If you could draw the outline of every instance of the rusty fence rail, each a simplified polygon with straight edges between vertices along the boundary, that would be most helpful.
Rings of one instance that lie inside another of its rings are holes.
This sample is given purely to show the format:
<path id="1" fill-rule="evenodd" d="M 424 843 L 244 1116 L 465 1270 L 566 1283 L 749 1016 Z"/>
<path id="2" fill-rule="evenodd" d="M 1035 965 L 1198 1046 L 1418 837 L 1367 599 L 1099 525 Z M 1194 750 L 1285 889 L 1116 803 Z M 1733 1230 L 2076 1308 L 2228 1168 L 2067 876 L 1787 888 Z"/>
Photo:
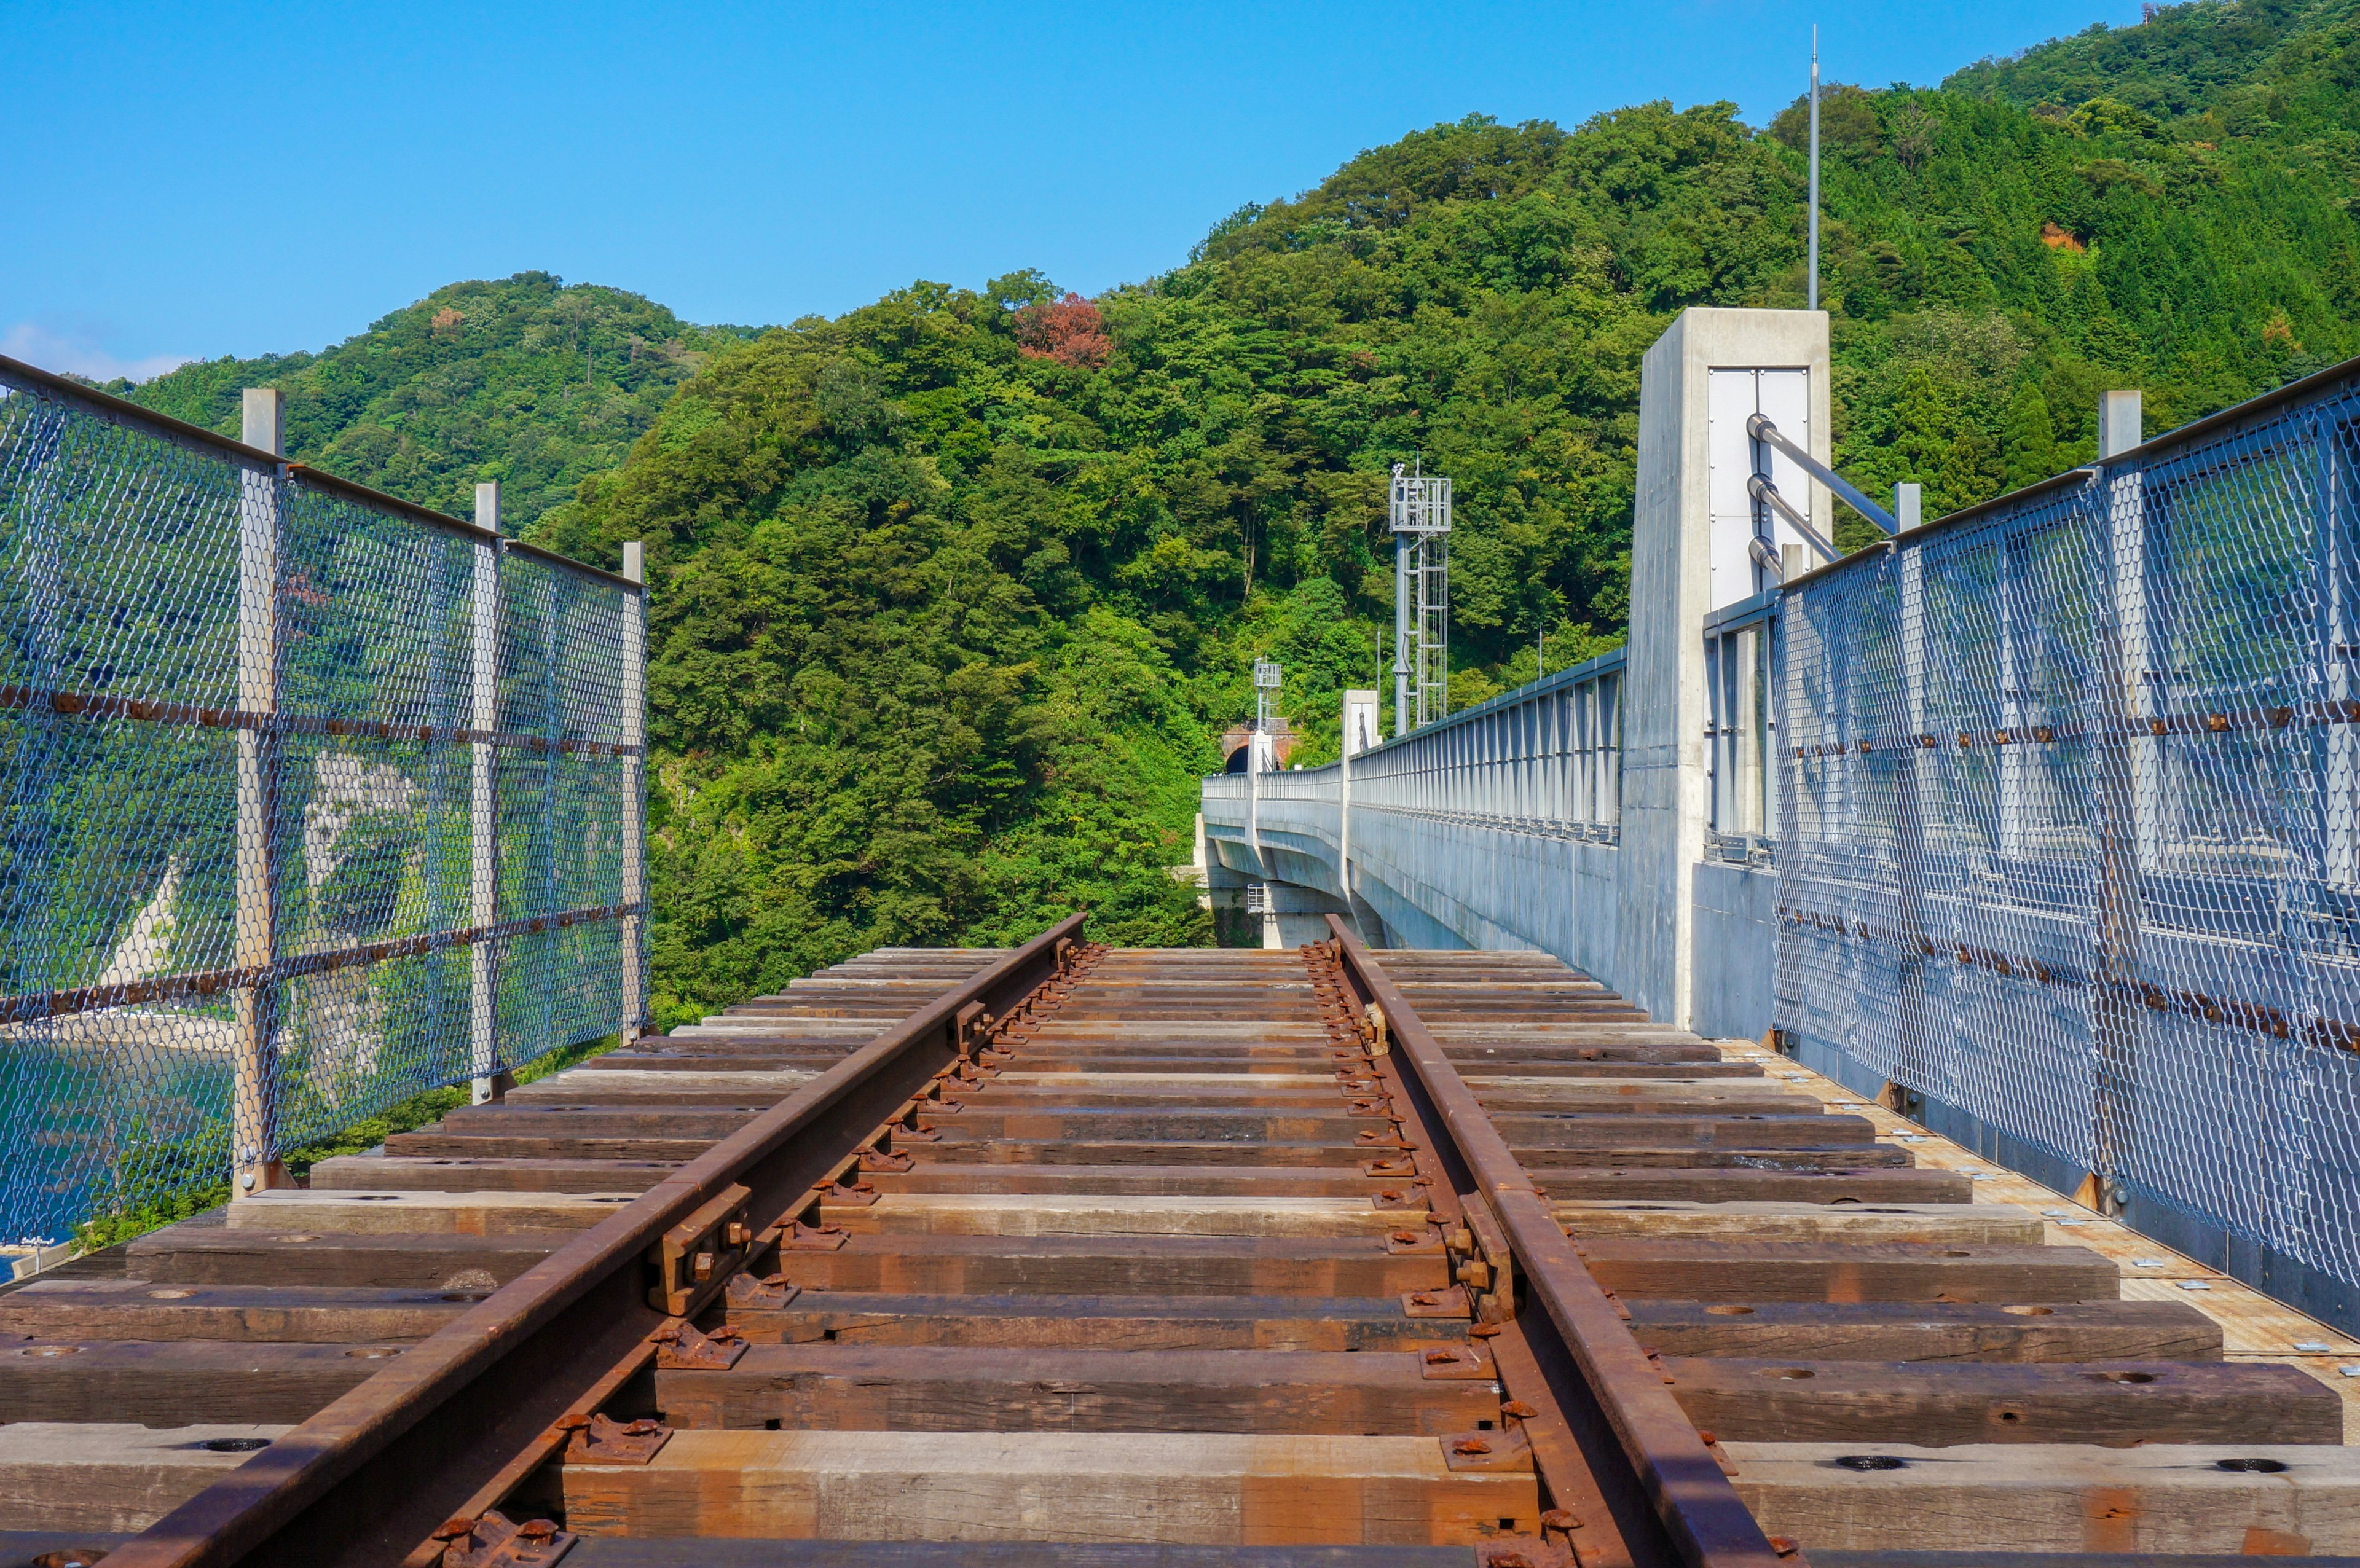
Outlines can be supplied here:
<path id="1" fill-rule="evenodd" d="M 2360 1275 L 2360 367 L 2350 365 L 2140 445 L 2135 426 L 2099 463 L 1924 527 L 1787 584 L 1777 615 L 1778 1024 L 1807 1048 L 1824 1047 L 2005 1135 L 2053 1185 L 2090 1176 L 2090 1196 L 2199 1257 L 2261 1258 L 2274 1290 L 2351 1322 Z"/>
<path id="2" fill-rule="evenodd" d="M 247 393 L 245 441 L 233 441 L 21 365 L 0 359 L 0 1125 L 11 1150 L 0 1181 L 0 1240 L 60 1237 L 77 1223 L 233 1174 L 244 1192 L 278 1183 L 280 1153 L 430 1087 L 497 1076 L 549 1051 L 633 1028 L 643 1016 L 643 614 L 639 584 L 500 538 L 496 485 L 480 487 L 475 521 L 453 519 L 282 460 L 277 393 Z"/>

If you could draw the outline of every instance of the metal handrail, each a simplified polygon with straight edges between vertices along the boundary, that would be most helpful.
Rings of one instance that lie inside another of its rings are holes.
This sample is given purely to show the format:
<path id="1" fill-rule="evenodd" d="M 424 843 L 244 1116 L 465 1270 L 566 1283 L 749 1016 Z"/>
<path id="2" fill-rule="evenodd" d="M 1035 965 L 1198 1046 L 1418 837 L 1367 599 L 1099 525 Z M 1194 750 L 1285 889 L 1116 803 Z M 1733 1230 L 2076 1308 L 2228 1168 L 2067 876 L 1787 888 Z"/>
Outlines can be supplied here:
<path id="1" fill-rule="evenodd" d="M 1832 469 L 1782 434 L 1767 417 L 1758 413 L 1749 416 L 1745 425 L 1749 435 L 1775 448 L 1830 490 L 1834 495 L 1890 536 L 1900 532 L 1899 524 L 1890 512 L 1875 504 Z M 1789 521 L 1796 520 L 1790 511 Z"/>

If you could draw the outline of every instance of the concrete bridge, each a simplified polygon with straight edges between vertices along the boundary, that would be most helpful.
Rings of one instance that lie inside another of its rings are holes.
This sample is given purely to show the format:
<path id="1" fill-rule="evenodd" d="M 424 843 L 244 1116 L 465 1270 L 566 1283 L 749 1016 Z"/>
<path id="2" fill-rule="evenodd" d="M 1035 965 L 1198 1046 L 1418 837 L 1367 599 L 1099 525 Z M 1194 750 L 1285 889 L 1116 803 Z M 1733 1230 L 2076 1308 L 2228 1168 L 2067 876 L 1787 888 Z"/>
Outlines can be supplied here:
<path id="1" fill-rule="evenodd" d="M 1338 912 L 1377 945 L 1540 950 L 1600 978 L 1669 1024 L 1762 1041 L 2158 1237 L 2340 1323 L 2360 1323 L 2360 554 L 2358 363 L 2147 441 L 2136 391 L 2104 395 L 2095 463 L 1920 527 L 1908 493 L 1886 514 L 1830 473 L 1826 318 L 1808 311 L 1688 310 L 1644 358 L 1628 647 L 1379 745 L 1373 691 L 1347 694 L 1341 763 L 1206 779 L 1199 852 L 1214 898 L 1250 908 L 1267 945 L 1294 945 Z M 1832 536 L 1830 483 L 1894 537 L 1837 561 L 1810 546 Z"/>
<path id="2" fill-rule="evenodd" d="M 1685 313 L 1644 361 L 1630 645 L 1367 750 L 1349 725 L 1345 761 L 1320 768 L 1207 779 L 1203 790 L 1203 858 L 1215 897 L 1233 900 L 1253 886 L 1268 943 L 1292 946 L 1330 912 L 1350 913 L 1371 941 L 1396 946 L 1539 949 L 1612 983 L 1659 1018 L 1711 1035 L 1758 1038 L 1770 1029 L 1775 884 L 1767 846 L 1766 732 L 1719 722 L 1715 704 L 1757 694 L 1777 578 L 1751 557 L 1757 508 L 1745 485 L 1758 466 L 1744 419 L 1762 410 L 1824 463 L 1829 422 L 1827 319 L 1811 312 L 1696 310 Z M 1823 538 L 1830 532 L 1830 499 L 1775 452 L 1761 465 L 1786 495 L 1810 495 L 1806 516 Z M 1787 561 L 1806 547 L 1782 519 L 1770 536 Z M 1374 692 L 1347 697 L 1373 710 Z"/>

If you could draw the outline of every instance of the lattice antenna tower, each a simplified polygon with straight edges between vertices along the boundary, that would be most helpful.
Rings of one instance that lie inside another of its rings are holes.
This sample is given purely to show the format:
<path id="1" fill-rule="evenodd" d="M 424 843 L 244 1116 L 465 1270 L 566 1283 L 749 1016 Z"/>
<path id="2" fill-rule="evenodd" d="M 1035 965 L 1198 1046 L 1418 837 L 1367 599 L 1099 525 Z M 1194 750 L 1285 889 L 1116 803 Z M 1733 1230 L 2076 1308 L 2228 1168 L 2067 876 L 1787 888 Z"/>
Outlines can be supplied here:
<path id="1" fill-rule="evenodd" d="M 1448 539 L 1451 526 L 1452 482 L 1448 477 L 1424 476 L 1420 465 L 1393 465 L 1390 524 L 1395 539 L 1397 581 L 1395 692 L 1396 735 L 1440 719 L 1448 710 Z"/>
<path id="2" fill-rule="evenodd" d="M 1252 669 L 1257 707 L 1253 735 L 1250 738 L 1251 758 L 1259 765 L 1267 748 L 1272 767 L 1275 765 L 1274 739 L 1271 735 L 1282 683 L 1282 668 L 1276 661 L 1258 658 Z"/>

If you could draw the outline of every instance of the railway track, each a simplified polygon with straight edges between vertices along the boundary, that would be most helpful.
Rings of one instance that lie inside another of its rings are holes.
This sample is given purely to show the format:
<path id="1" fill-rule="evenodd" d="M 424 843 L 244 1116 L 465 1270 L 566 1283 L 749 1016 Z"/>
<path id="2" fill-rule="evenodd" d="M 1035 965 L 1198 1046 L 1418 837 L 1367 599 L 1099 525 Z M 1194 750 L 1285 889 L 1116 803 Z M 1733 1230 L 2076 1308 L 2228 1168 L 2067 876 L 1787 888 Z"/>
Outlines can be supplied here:
<path id="1" fill-rule="evenodd" d="M 1074 920 L 1009 952 L 883 951 L 313 1170 L 310 1184 L 166 1229 L 0 1295 L 0 1563 L 406 1564 L 1027 1563 L 1371 1568 L 1715 1563 L 1726 1568 L 2111 1564 L 2174 1554 L 2331 1554 L 2360 1541 L 2360 1484 L 2336 1391 L 2298 1367 L 2225 1360 L 2220 1323 L 2185 1301 L 2124 1300 L 2118 1264 L 1885 1141 L 1874 1129 L 1536 954 L 1367 952 L 1347 932 L 1301 952 L 1104 951 Z"/>

